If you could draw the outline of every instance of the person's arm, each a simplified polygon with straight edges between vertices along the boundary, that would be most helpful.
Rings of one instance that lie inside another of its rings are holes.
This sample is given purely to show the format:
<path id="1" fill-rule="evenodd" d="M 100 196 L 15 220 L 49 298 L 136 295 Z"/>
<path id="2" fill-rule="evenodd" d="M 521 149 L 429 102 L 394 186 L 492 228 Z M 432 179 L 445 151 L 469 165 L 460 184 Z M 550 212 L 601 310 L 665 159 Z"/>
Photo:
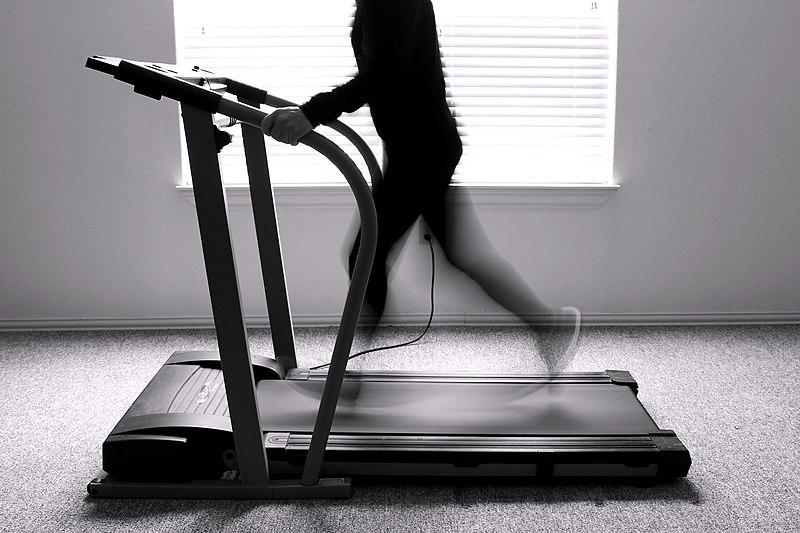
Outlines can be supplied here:
<path id="1" fill-rule="evenodd" d="M 344 112 L 354 112 L 360 108 L 377 95 L 395 87 L 405 79 L 408 73 L 415 20 L 419 9 L 419 2 L 412 0 L 365 0 L 363 11 L 361 53 L 357 58 L 358 72 L 353 79 L 329 92 L 321 93 L 313 97 L 300 108 L 313 125 L 324 124 L 337 118 Z"/>
<path id="2" fill-rule="evenodd" d="M 354 78 L 329 92 L 319 93 L 301 106 L 278 109 L 266 118 L 262 124 L 262 130 L 277 140 L 295 145 L 301 137 L 319 125 L 331 122 L 345 112 L 353 112 L 362 107 L 377 94 L 397 86 L 407 75 L 414 28 L 420 2 L 412 0 L 364 0 L 363 10 L 361 53 L 356 57 L 358 72 Z"/>

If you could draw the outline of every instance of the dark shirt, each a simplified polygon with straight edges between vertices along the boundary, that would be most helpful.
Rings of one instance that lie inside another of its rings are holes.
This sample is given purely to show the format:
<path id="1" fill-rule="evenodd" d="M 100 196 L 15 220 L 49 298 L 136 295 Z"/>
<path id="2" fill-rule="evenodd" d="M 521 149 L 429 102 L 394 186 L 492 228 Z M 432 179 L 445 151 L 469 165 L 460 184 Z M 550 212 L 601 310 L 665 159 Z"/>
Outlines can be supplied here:
<path id="1" fill-rule="evenodd" d="M 445 85 L 433 8 L 430 0 L 358 0 L 351 36 L 351 42 L 359 71 L 353 79 L 329 92 L 318 94 L 300 107 L 313 126 L 333 121 L 344 112 L 354 112 L 368 103 L 377 133 L 388 144 L 407 142 L 424 131 L 429 135 L 453 137 L 456 127 L 446 102 Z"/>

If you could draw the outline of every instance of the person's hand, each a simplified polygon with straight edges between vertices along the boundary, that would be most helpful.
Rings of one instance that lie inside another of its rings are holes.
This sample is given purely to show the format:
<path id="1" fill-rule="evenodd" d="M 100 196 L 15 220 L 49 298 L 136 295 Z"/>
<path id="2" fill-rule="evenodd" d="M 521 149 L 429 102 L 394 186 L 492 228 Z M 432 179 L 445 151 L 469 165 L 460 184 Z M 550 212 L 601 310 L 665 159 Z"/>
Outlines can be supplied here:
<path id="1" fill-rule="evenodd" d="M 313 127 L 299 107 L 287 107 L 277 109 L 263 120 L 261 124 L 261 128 L 264 133 L 281 142 L 293 145 L 298 145 L 299 139 L 311 131 Z"/>

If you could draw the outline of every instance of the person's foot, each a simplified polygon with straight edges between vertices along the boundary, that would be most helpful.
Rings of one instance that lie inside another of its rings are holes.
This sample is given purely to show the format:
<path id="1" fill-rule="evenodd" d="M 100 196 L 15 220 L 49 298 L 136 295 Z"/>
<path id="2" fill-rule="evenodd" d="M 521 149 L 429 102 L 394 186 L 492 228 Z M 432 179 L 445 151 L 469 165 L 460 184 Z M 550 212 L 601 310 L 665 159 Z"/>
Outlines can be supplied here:
<path id="1" fill-rule="evenodd" d="M 548 373 L 555 374 L 563 372 L 575 355 L 580 331 L 581 316 L 579 309 L 572 307 L 557 308 L 548 321 L 549 324 L 535 327 L 538 339 L 541 354 L 547 365 Z"/>

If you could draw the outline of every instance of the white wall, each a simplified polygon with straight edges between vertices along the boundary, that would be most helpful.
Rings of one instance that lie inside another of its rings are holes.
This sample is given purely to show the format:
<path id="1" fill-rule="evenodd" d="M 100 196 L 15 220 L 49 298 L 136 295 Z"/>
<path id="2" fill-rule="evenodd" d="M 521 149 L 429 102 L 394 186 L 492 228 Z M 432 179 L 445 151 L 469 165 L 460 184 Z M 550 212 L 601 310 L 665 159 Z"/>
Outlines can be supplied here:
<path id="1" fill-rule="evenodd" d="M 621 189 L 601 207 L 546 209 L 487 205 L 477 196 L 481 218 L 498 251 L 509 259 L 542 297 L 553 304 L 576 305 L 597 322 L 800 320 L 800 99 L 796 54 L 800 47 L 800 4 L 794 0 L 759 2 L 748 0 L 620 0 L 616 172 Z M 100 54 L 164 62 L 175 60 L 171 4 L 165 1 L 84 0 L 69 2 L 7 1 L 0 8 L 0 95 L 0 327 L 62 327 L 110 325 L 181 325 L 209 322 L 210 311 L 193 206 L 173 190 L 180 173 L 177 105 L 133 95 L 130 87 L 83 67 L 87 55 Z M 294 200 L 279 207 L 293 312 L 298 323 L 331 322 L 341 309 L 346 280 L 340 257 L 352 211 L 351 205 L 308 206 Z M 427 312 L 428 254 L 414 235 L 399 257 L 388 311 L 398 322 L 423 322 Z M 505 321 L 498 308 L 462 277 L 440 264 L 437 286 L 437 314 L 442 322 Z M 232 213 L 246 313 L 259 322 L 264 315 L 251 218 L 243 209 Z"/>

